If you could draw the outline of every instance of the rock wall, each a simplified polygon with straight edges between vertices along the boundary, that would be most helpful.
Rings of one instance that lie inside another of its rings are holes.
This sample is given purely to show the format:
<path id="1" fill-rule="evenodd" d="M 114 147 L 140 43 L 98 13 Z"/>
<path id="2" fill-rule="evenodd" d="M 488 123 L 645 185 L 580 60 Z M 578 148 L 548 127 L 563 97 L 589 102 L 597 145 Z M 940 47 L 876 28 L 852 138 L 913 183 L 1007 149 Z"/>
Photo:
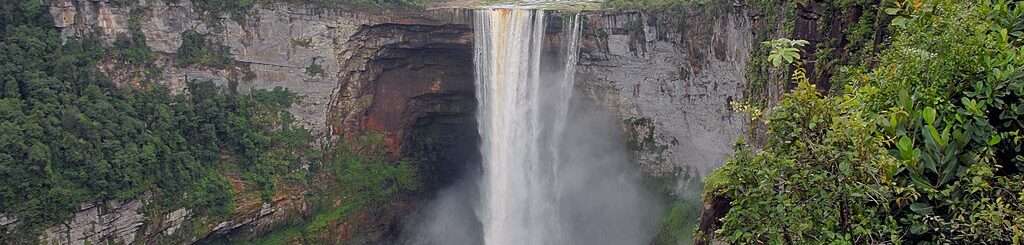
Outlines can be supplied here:
<path id="1" fill-rule="evenodd" d="M 585 94 L 611 109 L 623 120 L 623 125 L 630 138 L 629 143 L 646 173 L 657 176 L 683 175 L 702 176 L 721 164 L 732 151 L 732 145 L 745 131 L 747 119 L 731 110 L 730 102 L 742 100 L 746 80 L 744 76 L 751 45 L 751 24 L 743 9 L 735 6 L 720 6 L 720 8 L 694 9 L 682 13 L 654 14 L 639 12 L 600 12 L 587 14 L 588 22 L 584 31 L 577 76 L 577 88 Z"/>
<path id="2" fill-rule="evenodd" d="M 55 226 L 45 230 L 42 241 L 45 244 L 79 244 L 89 241 L 94 244 L 100 244 L 100 242 L 109 242 L 125 244 L 130 244 L 136 241 L 136 233 L 143 225 L 145 219 L 141 209 L 143 205 L 138 200 L 125 202 L 113 201 L 94 204 L 82 204 L 78 211 L 73 218 L 62 225 Z"/>
<path id="3" fill-rule="evenodd" d="M 309 5 L 283 4 L 259 5 L 243 18 L 224 16 L 212 17 L 196 8 L 190 0 L 142 0 L 130 6 L 120 6 L 107 0 L 54 0 L 49 8 L 56 26 L 68 39 L 94 33 L 110 44 L 119 36 L 130 35 L 137 25 L 151 49 L 157 53 L 156 65 L 163 70 L 157 82 L 181 92 L 185 81 L 195 79 L 211 80 L 240 89 L 284 87 L 302 96 L 291 111 L 302 124 L 324 139 L 369 131 L 381 133 L 395 156 L 420 158 L 430 188 L 440 188 L 478 158 L 474 113 L 471 16 L 466 10 L 398 11 L 385 12 L 326 10 Z M 745 128 L 744 119 L 730 111 L 729 101 L 741 100 L 744 83 L 744 70 L 751 45 L 750 24 L 742 8 L 727 7 L 718 9 L 696 9 L 680 15 L 613 11 L 586 12 L 576 84 L 578 91 L 618 114 L 644 172 L 655 176 L 703 175 L 721 163 Z M 40 240 L 61 244 L 82 244 L 106 241 L 153 244 L 190 243 L 210 235 L 264 232 L 291 216 L 306 213 L 309 207 L 301 198 L 283 197 L 269 203 L 255 203 L 238 208 L 229 218 L 208 218 L 184 209 L 142 214 L 145 201 L 109 202 L 85 205 L 72 220 L 46 230 Z M 229 48 L 235 65 L 222 69 L 175 65 L 174 56 L 182 42 L 182 33 L 192 29 Z M 137 84 L 139 79 L 111 63 L 100 67 L 120 84 Z M 0 215 L 0 231 L 16 224 L 16 220 Z M 306 71 L 314 63 L 324 70 L 315 74 Z"/>
<path id="4" fill-rule="evenodd" d="M 64 38 L 75 38 L 95 34 L 108 45 L 120 37 L 132 35 L 135 25 L 156 55 L 155 66 L 162 70 L 157 82 L 181 93 L 187 80 L 210 80 L 242 91 L 283 87 L 299 95 L 301 99 L 289 110 L 303 125 L 322 138 L 372 131 L 388 136 L 396 156 L 416 152 L 414 148 L 401 145 L 415 132 L 405 132 L 417 125 L 433 125 L 417 119 L 431 117 L 449 124 L 459 125 L 471 119 L 475 103 L 472 95 L 471 34 L 465 12 L 449 10 L 406 12 L 327 10 L 310 5 L 278 4 L 256 6 L 244 17 L 214 16 L 197 9 L 190 0 L 144 0 L 125 6 L 109 0 L 58 0 L 50 2 L 49 12 Z M 71 220 L 45 230 L 39 239 L 48 244 L 98 244 L 108 242 L 130 244 L 187 244 L 210 237 L 229 234 L 246 236 L 265 232 L 296 216 L 308 213 L 310 206 L 300 192 L 276 196 L 272 202 L 260 202 L 246 194 L 236 196 L 236 208 L 229 217 L 207 217 L 184 209 L 145 212 L 145 199 L 84 204 Z M 174 59 L 186 31 L 194 31 L 228 47 L 234 64 L 226 68 L 176 65 Z M 138 84 L 140 77 L 134 76 L 136 67 L 123 67 L 118 64 L 101 64 L 99 68 L 124 87 Z M 17 227 L 17 219 L 4 216 L 0 210 L 0 233 Z M 324 71 L 314 74 L 306 71 L 314 63 Z M 442 119 L 446 116 L 456 116 L 459 120 Z M 421 57 L 413 61 L 407 57 Z"/>
<path id="5" fill-rule="evenodd" d="M 366 46 L 380 46 L 402 41 L 403 34 L 367 39 L 359 34 L 369 27 L 387 24 L 433 26 L 464 23 L 468 20 L 458 11 L 390 12 L 327 10 L 311 5 L 281 4 L 264 5 L 253 8 L 249 15 L 239 18 L 221 16 L 211 19 L 188 0 L 143 0 L 129 6 L 120 6 L 108 0 L 57 0 L 51 3 L 50 11 L 55 23 L 65 37 L 75 37 L 97 32 L 101 39 L 109 43 L 121 36 L 130 34 L 131 21 L 137 21 L 149 47 L 158 54 L 157 64 L 163 71 L 159 82 L 179 92 L 188 80 L 211 80 L 224 84 L 236 81 L 239 91 L 284 87 L 303 97 L 290 111 L 307 127 L 322 135 L 326 133 L 326 115 L 328 105 L 334 92 L 344 80 L 357 80 L 364 77 L 350 77 L 350 73 L 363 71 L 369 59 Z M 173 66 L 173 57 L 182 43 L 182 33 L 190 30 L 207 35 L 216 42 L 228 46 L 237 66 L 226 69 L 193 66 L 183 67 Z M 311 74 L 306 69 L 315 63 L 323 69 L 323 73 Z M 123 80 L 115 82 L 127 83 L 132 82 Z"/>

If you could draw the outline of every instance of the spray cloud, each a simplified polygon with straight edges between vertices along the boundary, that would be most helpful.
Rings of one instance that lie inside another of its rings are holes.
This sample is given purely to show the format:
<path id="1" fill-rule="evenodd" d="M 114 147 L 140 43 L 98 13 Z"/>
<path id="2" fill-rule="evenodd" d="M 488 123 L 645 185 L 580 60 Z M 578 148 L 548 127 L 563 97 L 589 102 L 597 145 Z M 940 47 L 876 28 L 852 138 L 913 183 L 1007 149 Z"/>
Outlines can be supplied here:
<path id="1" fill-rule="evenodd" d="M 439 194 L 438 198 L 424 208 L 407 229 L 402 241 L 408 244 L 477 244 L 500 245 L 528 244 L 549 245 L 576 244 L 644 244 L 652 239 L 661 208 L 655 196 L 642 187 L 639 174 L 631 163 L 619 129 L 611 116 L 582 96 L 573 96 L 573 83 L 581 24 L 578 15 L 564 17 L 559 48 L 551 51 L 545 44 L 547 21 L 555 18 L 547 16 L 545 10 L 513 7 L 478 9 L 474 14 L 476 94 L 479 106 L 477 117 L 481 138 L 482 168 L 479 176 L 469 176 Z"/>

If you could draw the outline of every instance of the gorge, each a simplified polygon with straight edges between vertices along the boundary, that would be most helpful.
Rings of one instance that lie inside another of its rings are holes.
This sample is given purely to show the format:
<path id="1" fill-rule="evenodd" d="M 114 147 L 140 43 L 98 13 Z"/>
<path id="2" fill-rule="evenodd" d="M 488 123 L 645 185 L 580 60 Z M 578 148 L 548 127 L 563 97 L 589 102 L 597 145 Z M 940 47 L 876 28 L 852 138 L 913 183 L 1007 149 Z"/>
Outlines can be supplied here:
<path id="1" fill-rule="evenodd" d="M 0 7 L 0 244 L 491 244 L 654 244 L 1021 244 L 1024 239 L 1024 24 L 1024 4 L 1008 0 L 580 0 L 576 1 L 394 0 L 6 0 Z"/>
<path id="2" fill-rule="evenodd" d="M 182 90 L 188 80 L 209 80 L 241 90 L 283 87 L 301 96 L 288 111 L 317 138 L 345 137 L 370 132 L 381 134 L 390 159 L 415 159 L 424 187 L 420 194 L 410 194 L 386 205 L 383 209 L 356 214 L 353 219 L 330 223 L 335 229 L 355 231 L 331 233 L 340 239 L 370 241 L 397 239 L 403 229 L 402 218 L 413 212 L 412 204 L 424 205 L 466 181 L 488 181 L 462 178 L 482 170 L 479 132 L 484 129 L 475 117 L 484 106 L 477 101 L 473 72 L 477 30 L 473 26 L 473 10 L 445 8 L 424 11 L 400 11 L 386 12 L 320 9 L 311 4 L 271 3 L 257 5 L 240 20 L 225 14 L 209 22 L 208 13 L 191 1 L 149 1 L 123 6 L 110 1 L 66 0 L 51 2 L 47 9 L 62 37 L 71 38 L 95 35 L 108 44 L 125 35 L 141 35 L 163 70 L 155 80 L 173 90 Z M 567 19 L 577 19 L 579 54 L 575 71 L 562 74 L 567 95 L 543 97 L 564 100 L 563 107 L 542 107 L 567 111 L 563 144 L 604 142 L 608 144 L 576 150 L 589 153 L 563 156 L 567 159 L 587 155 L 597 158 L 576 160 L 609 167 L 593 169 L 601 174 L 562 177 L 606 181 L 615 175 L 663 177 L 667 194 L 691 193 L 688 179 L 707 173 L 731 151 L 732 140 L 744 133 L 744 120 L 729 109 L 729 102 L 743 97 L 745 63 L 752 46 L 749 15 L 739 6 L 718 9 L 694 8 L 680 15 L 633 11 L 594 10 L 571 14 L 552 10 L 546 23 L 532 29 L 546 35 L 532 44 L 548 51 L 541 58 L 558 60 L 573 27 Z M 207 217 L 186 207 L 145 213 L 146 196 L 121 202 L 101 201 L 83 203 L 70 222 L 44 230 L 40 239 L 66 244 L 109 241 L 131 243 L 196 242 L 221 237 L 259 237 L 315 212 L 311 199 L 302 188 L 277 191 L 268 202 L 239 197 L 237 208 L 227 217 Z M 635 203 L 654 198 L 632 188 L 651 189 L 630 184 L 621 186 L 563 186 L 566 204 L 586 211 L 589 196 L 579 190 L 594 188 L 635 195 L 608 195 L 624 201 L 616 204 L 633 207 L 622 213 L 624 220 L 574 216 L 575 222 L 628 225 L 618 232 L 650 236 L 661 208 L 643 208 Z M 232 65 L 223 67 L 173 65 L 190 30 L 204 35 L 209 42 L 226 47 Z M 109 62 L 98 65 L 116 84 L 135 84 L 143 79 L 140 68 Z M 583 226 L 569 234 L 596 234 L 613 228 Z M 566 69 L 561 65 L 544 65 L 537 75 L 547 75 L 545 69 Z M 606 129 L 610 135 L 589 135 L 594 127 Z M 625 242 L 623 240 L 591 240 L 589 244 Z M 649 217 L 640 223 L 624 222 L 639 216 Z M 553 136 L 542 129 L 541 138 Z M 590 238 L 607 238 L 615 232 Z M 572 164 L 561 168 L 581 168 Z"/>

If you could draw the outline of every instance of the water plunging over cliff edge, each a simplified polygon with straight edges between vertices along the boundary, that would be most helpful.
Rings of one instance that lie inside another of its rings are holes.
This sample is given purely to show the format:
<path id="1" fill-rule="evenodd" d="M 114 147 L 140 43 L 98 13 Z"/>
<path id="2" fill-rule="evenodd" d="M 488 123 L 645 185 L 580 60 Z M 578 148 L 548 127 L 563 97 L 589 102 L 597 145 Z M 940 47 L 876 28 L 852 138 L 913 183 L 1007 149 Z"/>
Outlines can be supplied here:
<path id="1" fill-rule="evenodd" d="M 564 49 L 555 59 L 542 59 L 545 30 L 545 11 L 536 9 L 498 8 L 477 10 L 475 14 L 475 43 L 476 95 L 480 106 L 477 115 L 482 142 L 483 167 L 481 217 L 485 243 L 493 245 L 514 244 L 565 244 L 563 233 L 564 222 L 560 220 L 557 202 L 560 195 L 558 185 L 560 137 L 565 126 L 572 89 L 579 28 L 578 15 L 567 21 L 570 30 L 566 34 Z M 561 69 L 542 70 L 542 62 L 545 67 L 556 67 Z M 546 64 L 552 60 L 561 64 Z"/>
<path id="2" fill-rule="evenodd" d="M 473 171 L 451 187 L 440 191 L 435 199 L 422 209 L 402 238 L 402 244 L 562 245 L 567 244 L 646 244 L 651 241 L 662 209 L 659 200 L 642 186 L 637 164 L 631 161 L 621 130 L 615 118 L 604 107 L 598 106 L 586 96 L 574 96 L 575 71 L 582 18 L 579 14 L 544 10 L 536 6 L 501 6 L 474 10 L 474 59 L 478 130 L 480 134 L 481 169 Z"/>

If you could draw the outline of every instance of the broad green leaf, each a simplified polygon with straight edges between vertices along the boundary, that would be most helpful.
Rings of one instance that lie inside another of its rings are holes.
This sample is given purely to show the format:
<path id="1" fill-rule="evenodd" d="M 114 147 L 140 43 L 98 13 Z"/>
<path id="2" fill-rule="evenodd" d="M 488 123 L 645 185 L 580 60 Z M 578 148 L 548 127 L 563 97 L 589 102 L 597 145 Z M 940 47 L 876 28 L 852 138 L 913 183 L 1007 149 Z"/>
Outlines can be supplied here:
<path id="1" fill-rule="evenodd" d="M 931 107 L 926 107 L 922 112 L 922 116 L 924 117 L 926 124 L 933 125 L 937 114 L 935 109 Z"/>
<path id="2" fill-rule="evenodd" d="M 904 136 L 899 139 L 899 140 L 897 144 L 897 149 L 899 150 L 901 159 L 904 160 L 912 160 L 913 143 L 912 142 L 909 138 L 909 137 Z"/>
<path id="3" fill-rule="evenodd" d="M 931 140 L 935 143 L 936 143 L 937 148 L 945 148 L 947 142 L 938 131 L 936 128 L 931 125 L 927 125 L 925 126 L 926 132 L 921 132 L 927 136 L 930 136 L 930 140 Z"/>
<path id="4" fill-rule="evenodd" d="M 992 135 L 990 139 L 988 140 L 987 144 L 990 146 L 994 146 L 998 144 L 1002 140 L 1000 136 L 998 135 Z"/>
<path id="5" fill-rule="evenodd" d="M 885 8 L 884 10 L 886 14 L 891 15 L 897 15 L 899 13 L 901 9 L 897 8 Z"/>

